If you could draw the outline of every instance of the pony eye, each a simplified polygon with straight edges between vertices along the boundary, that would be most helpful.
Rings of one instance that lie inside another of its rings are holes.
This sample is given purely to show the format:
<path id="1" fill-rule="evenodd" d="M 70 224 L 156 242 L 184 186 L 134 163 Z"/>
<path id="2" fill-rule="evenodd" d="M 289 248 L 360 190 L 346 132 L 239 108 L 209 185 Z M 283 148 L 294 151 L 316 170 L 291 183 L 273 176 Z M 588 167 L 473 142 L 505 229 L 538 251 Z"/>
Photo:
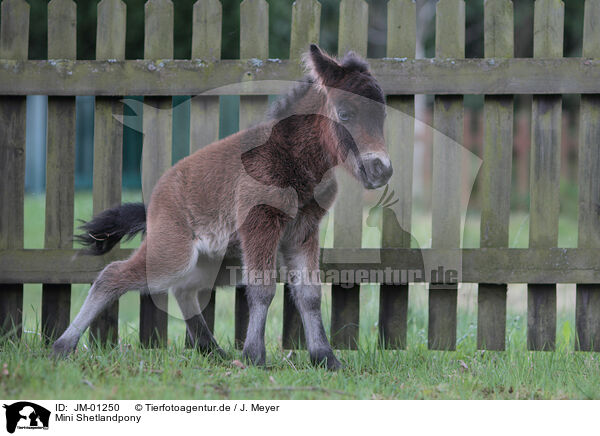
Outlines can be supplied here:
<path id="1" fill-rule="evenodd" d="M 338 110 L 338 117 L 340 120 L 341 121 L 348 121 L 351 117 L 352 119 L 353 113 L 350 111 L 342 109 Z"/>

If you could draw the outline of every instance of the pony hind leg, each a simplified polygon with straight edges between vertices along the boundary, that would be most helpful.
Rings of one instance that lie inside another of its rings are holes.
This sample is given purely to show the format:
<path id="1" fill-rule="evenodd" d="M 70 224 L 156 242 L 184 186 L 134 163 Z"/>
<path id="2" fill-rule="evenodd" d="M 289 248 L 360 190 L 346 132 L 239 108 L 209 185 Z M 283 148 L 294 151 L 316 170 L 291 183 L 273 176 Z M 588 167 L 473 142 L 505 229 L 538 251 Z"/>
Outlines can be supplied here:
<path id="1" fill-rule="evenodd" d="M 187 334 L 195 348 L 205 354 L 215 353 L 225 358 L 225 352 L 221 349 L 207 325 L 202 312 L 208 304 L 220 270 L 223 256 L 203 253 L 199 248 L 199 242 L 195 239 L 191 249 L 190 263 L 188 268 L 171 289 L 177 301 L 186 324 Z"/>
<path id="2" fill-rule="evenodd" d="M 53 345 L 53 355 L 64 355 L 73 351 L 76 347 L 82 334 L 99 314 L 111 304 L 129 290 L 146 288 L 145 259 L 145 248 L 144 243 L 129 260 L 112 262 L 104 268 L 91 287 L 80 311 L 67 329 Z"/>
<path id="3" fill-rule="evenodd" d="M 55 354 L 66 354 L 75 348 L 81 335 L 95 318 L 110 304 L 127 291 L 137 289 L 150 294 L 163 293 L 178 282 L 190 269 L 194 265 L 197 258 L 187 227 L 176 215 L 171 216 L 168 207 L 163 215 L 148 214 L 146 238 L 136 252 L 128 259 L 111 263 L 102 271 L 92 286 L 81 310 L 64 334 L 56 342 L 53 348 Z"/>
<path id="4" fill-rule="evenodd" d="M 213 353 L 225 359 L 226 354 L 219 346 L 211 331 L 207 325 L 203 315 L 201 306 L 198 299 L 197 288 L 182 287 L 180 288 L 175 288 L 173 292 L 181 311 L 185 321 L 187 334 L 193 346 L 204 354 L 209 354 Z"/>

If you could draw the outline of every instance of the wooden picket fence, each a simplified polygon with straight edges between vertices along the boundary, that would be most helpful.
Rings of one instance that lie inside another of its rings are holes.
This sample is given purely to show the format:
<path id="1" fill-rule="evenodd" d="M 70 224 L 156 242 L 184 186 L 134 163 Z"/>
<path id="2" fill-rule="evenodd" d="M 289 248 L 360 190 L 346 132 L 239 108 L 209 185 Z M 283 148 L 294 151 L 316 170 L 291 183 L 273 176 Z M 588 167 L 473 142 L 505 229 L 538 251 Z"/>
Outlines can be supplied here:
<path id="1" fill-rule="evenodd" d="M 411 219 L 414 123 L 393 117 L 386 127 L 395 174 L 392 185 L 400 202 L 398 223 L 383 220 L 382 266 L 411 269 L 422 255 L 437 260 L 462 257 L 462 283 L 479 283 L 477 336 L 479 348 L 500 350 L 505 348 L 507 283 L 528 283 L 528 347 L 533 350 L 553 350 L 556 342 L 556 283 L 576 283 L 576 328 L 578 349 L 600 351 L 600 175 L 600 0 L 585 1 L 583 58 L 562 58 L 564 7 L 560 0 L 535 1 L 534 58 L 513 59 L 513 6 L 510 0 L 485 0 L 485 59 L 465 59 L 465 0 L 440 0 L 437 5 L 435 59 L 415 59 L 416 11 L 412 0 L 389 0 L 387 12 L 387 58 L 369 60 L 386 93 L 388 106 L 406 114 L 414 114 L 414 94 L 435 94 L 433 127 L 444 135 L 433 138 L 432 249 L 411 250 L 409 237 L 392 231 L 397 224 L 410 231 Z M 310 42 L 319 42 L 320 4 L 315 0 L 297 0 L 293 6 L 290 60 L 268 62 L 268 5 L 265 0 L 243 0 L 240 10 L 240 60 L 220 60 L 222 11 L 219 0 L 200 0 L 194 5 L 191 60 L 173 60 L 173 3 L 168 0 L 148 0 L 145 9 L 145 60 L 125 60 L 126 7 L 121 0 L 102 0 L 98 5 L 96 61 L 76 60 L 76 6 L 73 0 L 52 0 L 48 5 L 48 61 L 28 60 L 29 7 L 25 0 L 3 0 L 1 6 L 0 43 L 0 320 L 4 332 L 22 323 L 23 283 L 43 283 L 42 327 L 46 336 L 62 332 L 69 323 L 71 283 L 90 283 L 107 262 L 127 256 L 131 251 L 120 248 L 101 258 L 73 257 L 75 108 L 75 95 L 95 95 L 93 213 L 120 203 L 123 127 L 112 115 L 123 113 L 122 95 L 145 95 L 143 147 L 156 159 L 146 162 L 142 184 L 147 193 L 171 163 L 172 120 L 170 110 L 173 95 L 196 95 L 228 84 L 265 79 L 296 80 L 302 76 L 299 58 Z M 460 249 L 460 160 L 447 144 L 449 139 L 462 143 L 464 94 L 485 94 L 483 164 L 480 176 L 482 198 L 481 249 Z M 45 249 L 23 249 L 26 94 L 48 95 Z M 527 249 L 508 248 L 514 94 L 533 94 L 532 113 L 530 243 Z M 579 248 L 558 248 L 561 93 L 581 94 L 579 161 Z M 331 262 L 322 268 L 371 268 L 360 259 L 371 250 L 361 248 L 362 217 L 361 192 L 345 177 L 334 213 L 334 248 L 323 250 L 328 259 L 357 259 L 339 266 Z M 442 282 L 429 284 L 429 346 L 433 349 L 454 349 L 457 339 L 457 285 Z M 408 285 L 380 285 L 380 331 L 383 347 L 404 348 L 407 331 Z M 332 284 L 331 329 L 334 348 L 355 348 L 358 342 L 359 282 L 347 289 L 336 283 Z M 338 52 L 351 50 L 367 55 L 368 5 L 364 0 L 341 0 Z M 220 90 L 211 95 L 191 99 L 190 153 L 218 138 Z M 139 338 L 146 346 L 165 344 L 168 316 L 146 297 L 141 297 Z M 240 100 L 240 130 L 260 120 L 267 106 L 267 97 L 247 88 Z M 301 323 L 286 289 L 284 304 L 283 345 L 293 347 L 301 333 Z M 118 307 L 116 303 L 91 328 L 100 341 L 113 341 L 117 330 Z M 243 340 L 247 310 L 241 287 L 236 293 L 236 339 Z M 204 313 L 211 326 L 214 322 L 214 297 Z"/>

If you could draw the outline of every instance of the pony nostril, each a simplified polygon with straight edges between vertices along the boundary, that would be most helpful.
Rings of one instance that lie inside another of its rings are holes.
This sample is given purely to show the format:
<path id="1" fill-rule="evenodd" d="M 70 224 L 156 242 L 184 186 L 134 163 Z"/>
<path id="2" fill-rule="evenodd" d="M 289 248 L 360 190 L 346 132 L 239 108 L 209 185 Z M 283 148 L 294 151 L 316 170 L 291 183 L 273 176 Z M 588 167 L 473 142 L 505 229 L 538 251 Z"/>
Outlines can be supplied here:
<path id="1" fill-rule="evenodd" d="M 373 160 L 372 167 L 372 174 L 374 178 L 380 178 L 383 174 L 385 170 L 385 167 L 383 163 L 380 158 L 376 158 Z"/>

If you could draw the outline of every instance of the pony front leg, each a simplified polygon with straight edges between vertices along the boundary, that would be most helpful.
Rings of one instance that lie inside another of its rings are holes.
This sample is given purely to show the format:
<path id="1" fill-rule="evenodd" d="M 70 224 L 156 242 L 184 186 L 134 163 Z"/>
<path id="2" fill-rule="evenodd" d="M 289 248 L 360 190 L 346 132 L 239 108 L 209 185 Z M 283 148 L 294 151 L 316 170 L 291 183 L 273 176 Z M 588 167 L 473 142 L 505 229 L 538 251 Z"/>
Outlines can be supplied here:
<path id="1" fill-rule="evenodd" d="M 248 301 L 249 311 L 249 320 L 246 338 L 242 352 L 244 359 L 256 365 L 264 365 L 266 360 L 265 333 L 265 328 L 268 309 L 272 301 L 275 294 L 276 285 L 275 283 L 264 285 L 246 285 L 246 296 Z"/>
<path id="2" fill-rule="evenodd" d="M 243 358 L 256 365 L 264 365 L 266 358 L 265 340 L 264 338 L 267 313 L 274 296 L 276 287 L 275 260 L 277 249 L 285 224 L 288 219 L 284 213 L 270 206 L 261 205 L 253 207 L 238 232 L 240 236 L 244 266 L 244 281 L 249 310 L 249 322 L 243 350 Z"/>
<path id="3" fill-rule="evenodd" d="M 283 243 L 281 249 L 285 264 L 288 270 L 288 283 L 294 300 L 301 317 L 305 333 L 307 346 L 311 361 L 316 365 L 324 365 L 330 370 L 338 370 L 343 366 L 334 355 L 324 329 L 321 312 L 321 287 L 319 271 L 319 250 L 318 227 L 303 241 L 287 241 Z"/>

